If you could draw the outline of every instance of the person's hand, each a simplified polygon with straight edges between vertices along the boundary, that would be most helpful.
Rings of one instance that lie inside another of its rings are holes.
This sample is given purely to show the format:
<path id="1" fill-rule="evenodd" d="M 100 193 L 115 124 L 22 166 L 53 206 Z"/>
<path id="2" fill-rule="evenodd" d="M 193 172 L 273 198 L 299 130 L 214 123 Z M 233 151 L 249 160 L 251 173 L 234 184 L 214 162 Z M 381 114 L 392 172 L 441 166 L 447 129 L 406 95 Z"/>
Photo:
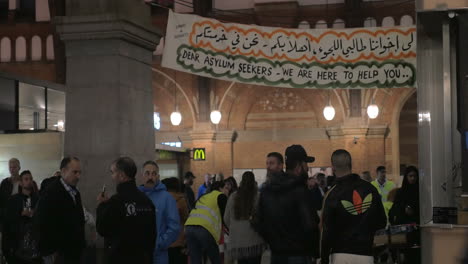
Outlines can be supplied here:
<path id="1" fill-rule="evenodd" d="M 105 202 L 109 200 L 109 198 L 106 193 L 100 193 L 97 198 L 98 205 L 99 204 L 103 202 Z"/>
<path id="2" fill-rule="evenodd" d="M 33 216 L 33 212 L 32 210 L 24 209 L 21 214 L 22 216 L 31 217 Z"/>

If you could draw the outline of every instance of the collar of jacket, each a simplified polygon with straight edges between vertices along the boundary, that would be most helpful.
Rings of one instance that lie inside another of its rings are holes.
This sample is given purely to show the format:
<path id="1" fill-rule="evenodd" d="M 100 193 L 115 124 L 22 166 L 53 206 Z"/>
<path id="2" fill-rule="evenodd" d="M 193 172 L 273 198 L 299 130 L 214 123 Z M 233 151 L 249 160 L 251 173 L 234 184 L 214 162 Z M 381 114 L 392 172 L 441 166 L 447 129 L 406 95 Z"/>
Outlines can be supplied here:
<path id="1" fill-rule="evenodd" d="M 355 181 L 360 179 L 360 176 L 356 174 L 352 174 L 354 173 L 341 177 L 337 177 L 336 180 L 336 184 L 339 184 L 350 181 Z"/>
<path id="2" fill-rule="evenodd" d="M 117 193 L 120 193 L 125 192 L 129 190 L 134 189 L 136 188 L 136 184 L 135 180 L 128 180 L 130 181 L 123 182 L 118 184 L 117 187 Z"/>

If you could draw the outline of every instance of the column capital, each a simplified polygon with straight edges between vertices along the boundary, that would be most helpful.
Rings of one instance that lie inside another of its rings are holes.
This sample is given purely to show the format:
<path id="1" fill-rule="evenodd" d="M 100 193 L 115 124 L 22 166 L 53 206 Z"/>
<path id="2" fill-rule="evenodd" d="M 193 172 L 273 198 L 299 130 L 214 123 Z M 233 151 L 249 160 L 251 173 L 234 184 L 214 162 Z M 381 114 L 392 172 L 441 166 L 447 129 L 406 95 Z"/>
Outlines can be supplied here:
<path id="1" fill-rule="evenodd" d="M 127 41 L 148 50 L 154 51 L 162 35 L 160 31 L 154 28 L 147 27 L 124 19 L 115 14 L 98 14 L 100 15 L 78 16 L 64 16 L 55 18 L 54 22 L 57 26 L 57 31 L 64 42 L 80 40 L 99 40 L 118 39 Z"/>
<path id="2" fill-rule="evenodd" d="M 217 131 L 216 134 L 216 142 L 227 142 L 231 143 L 234 141 L 236 134 L 237 133 L 233 130 L 228 130 L 230 131 Z"/>

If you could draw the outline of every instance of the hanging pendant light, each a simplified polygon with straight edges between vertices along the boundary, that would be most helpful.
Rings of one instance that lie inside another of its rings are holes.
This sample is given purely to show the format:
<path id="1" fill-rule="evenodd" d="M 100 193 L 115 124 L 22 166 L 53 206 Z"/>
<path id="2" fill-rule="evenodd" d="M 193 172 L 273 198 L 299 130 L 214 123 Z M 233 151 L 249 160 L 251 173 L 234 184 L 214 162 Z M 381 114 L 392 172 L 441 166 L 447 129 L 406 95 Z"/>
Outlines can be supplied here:
<path id="1" fill-rule="evenodd" d="M 177 103 L 177 99 L 176 74 L 174 77 L 174 97 L 175 107 L 175 111 L 171 113 L 170 118 L 171 122 L 173 126 L 179 126 L 182 120 L 182 116 L 180 112 L 178 110 Z"/>
<path id="2" fill-rule="evenodd" d="M 212 123 L 216 125 L 220 123 L 222 116 L 221 112 L 217 110 L 213 110 L 210 114 L 210 119 Z"/>
<path id="3" fill-rule="evenodd" d="M 182 116 L 180 112 L 176 111 L 175 111 L 171 113 L 170 118 L 171 122 L 173 126 L 177 126 L 180 125 L 180 124 L 182 120 Z"/>
<path id="4" fill-rule="evenodd" d="M 375 104 L 374 99 L 374 97 L 372 97 L 371 103 L 367 108 L 367 113 L 369 118 L 372 119 L 376 119 L 379 114 L 379 107 Z"/>
<path id="5" fill-rule="evenodd" d="M 330 121 L 333 120 L 336 113 L 334 108 L 331 104 L 330 96 L 330 92 L 328 92 L 328 102 L 327 106 L 323 109 L 323 114 L 326 120 Z"/>
<path id="6" fill-rule="evenodd" d="M 215 93 L 214 99 L 215 97 L 214 102 L 215 110 L 213 110 L 210 114 L 210 119 L 213 124 L 218 125 L 220 123 L 222 116 L 221 112 L 218 110 L 216 101 L 216 87 L 214 87 L 214 95 Z"/>

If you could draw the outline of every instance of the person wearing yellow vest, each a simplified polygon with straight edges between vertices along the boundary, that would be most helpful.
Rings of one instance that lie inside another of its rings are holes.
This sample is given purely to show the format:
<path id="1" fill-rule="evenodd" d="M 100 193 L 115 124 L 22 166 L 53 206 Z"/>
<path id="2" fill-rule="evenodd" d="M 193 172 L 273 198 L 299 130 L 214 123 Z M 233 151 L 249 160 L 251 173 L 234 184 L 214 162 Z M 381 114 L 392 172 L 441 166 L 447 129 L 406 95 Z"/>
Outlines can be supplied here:
<path id="1" fill-rule="evenodd" d="M 192 264 L 201 264 L 204 253 L 206 253 L 212 264 L 221 264 L 221 259 L 218 244 L 222 233 L 223 217 L 227 202 L 227 194 L 225 193 L 224 182 L 219 181 L 212 184 L 211 191 L 200 197 L 196 203 L 195 207 L 191 212 L 185 224 L 185 233 L 187 245 L 189 250 L 190 262 Z"/>
<path id="2" fill-rule="evenodd" d="M 396 187 L 395 183 L 386 179 L 386 168 L 383 166 L 379 166 L 376 171 L 377 172 L 377 176 L 376 180 L 372 181 L 372 185 L 376 188 L 381 196 L 382 200 L 383 203 L 387 202 L 389 192 L 395 188 Z"/>

